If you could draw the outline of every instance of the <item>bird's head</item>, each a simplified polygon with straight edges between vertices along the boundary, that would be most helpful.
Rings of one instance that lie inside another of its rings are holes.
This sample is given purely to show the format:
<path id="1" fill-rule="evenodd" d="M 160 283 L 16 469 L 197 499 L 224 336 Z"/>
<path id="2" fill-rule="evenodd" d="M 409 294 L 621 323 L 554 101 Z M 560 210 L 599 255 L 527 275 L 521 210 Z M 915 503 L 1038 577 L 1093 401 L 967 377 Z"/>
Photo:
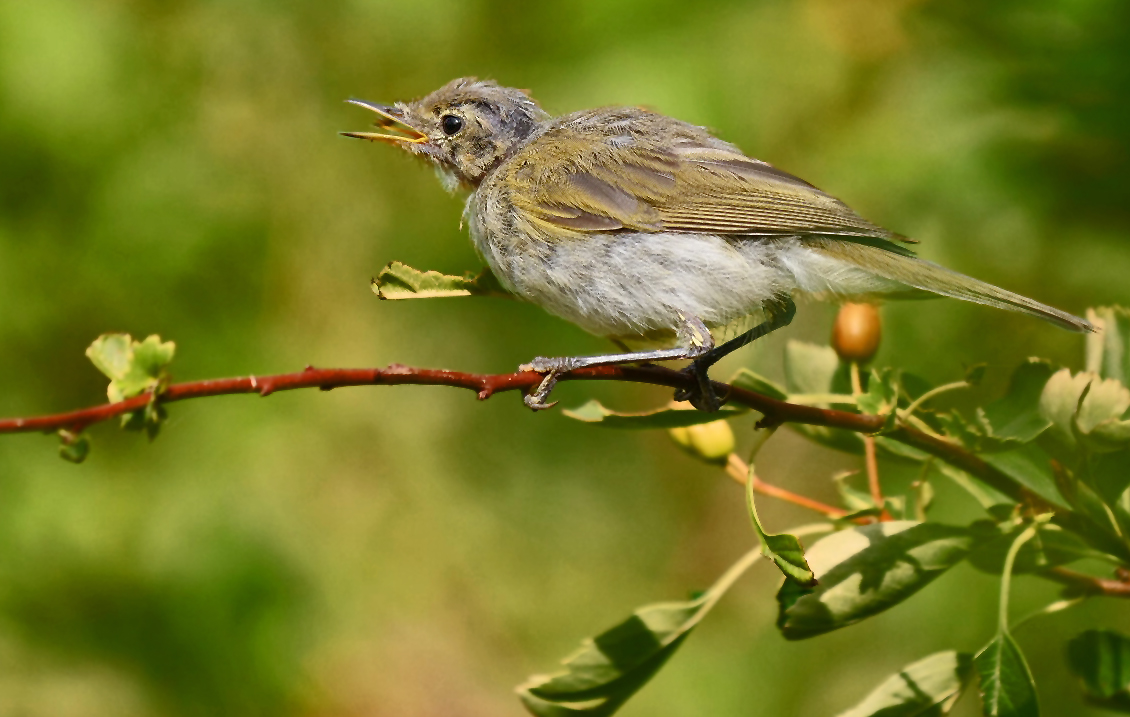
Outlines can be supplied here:
<path id="1" fill-rule="evenodd" d="M 458 186 L 475 187 L 493 169 L 534 134 L 540 123 L 549 117 L 523 90 L 502 87 L 492 81 L 480 81 L 474 78 L 462 78 L 453 81 L 419 100 L 389 106 L 353 99 L 348 101 L 377 113 L 376 132 L 342 132 L 344 136 L 395 144 L 432 162 L 450 190 Z"/>

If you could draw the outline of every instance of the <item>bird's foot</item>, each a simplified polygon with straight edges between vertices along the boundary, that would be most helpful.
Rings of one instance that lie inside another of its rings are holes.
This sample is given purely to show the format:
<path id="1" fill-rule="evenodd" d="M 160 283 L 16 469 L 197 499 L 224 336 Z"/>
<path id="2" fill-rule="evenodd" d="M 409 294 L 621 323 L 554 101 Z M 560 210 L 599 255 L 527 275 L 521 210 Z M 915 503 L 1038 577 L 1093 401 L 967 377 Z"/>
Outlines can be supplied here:
<path id="1" fill-rule="evenodd" d="M 530 362 L 520 366 L 518 370 L 523 372 L 532 371 L 544 375 L 540 384 L 532 391 L 523 397 L 525 405 L 535 411 L 546 410 L 555 406 L 557 402 L 545 402 L 562 374 L 576 367 L 569 357 L 559 358 L 536 357 Z"/>
<path id="2" fill-rule="evenodd" d="M 674 395 L 674 401 L 687 401 L 696 409 L 706 412 L 717 412 L 723 403 L 714 390 L 713 385 L 708 376 L 708 367 L 702 365 L 698 362 L 693 362 L 681 372 L 694 378 L 696 383 L 693 387 L 677 389 Z"/>

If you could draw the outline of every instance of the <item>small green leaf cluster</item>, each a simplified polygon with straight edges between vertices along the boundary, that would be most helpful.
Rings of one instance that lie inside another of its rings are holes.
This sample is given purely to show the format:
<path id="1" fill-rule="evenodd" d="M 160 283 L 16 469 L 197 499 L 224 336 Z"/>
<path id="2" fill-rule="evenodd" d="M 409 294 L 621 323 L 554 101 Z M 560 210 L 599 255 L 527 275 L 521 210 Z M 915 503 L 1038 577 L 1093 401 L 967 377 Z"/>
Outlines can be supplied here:
<path id="1" fill-rule="evenodd" d="M 117 403 L 147 393 L 151 398 L 143 408 L 122 414 L 121 425 L 128 430 L 144 431 L 151 441 L 157 436 L 162 422 L 168 417 L 158 398 L 170 380 L 166 369 L 175 356 L 175 342 L 162 342 L 159 336 L 151 335 L 142 341 L 136 341 L 129 334 L 113 333 L 100 336 L 86 349 L 86 355 L 98 370 L 110 379 L 106 394 L 111 403 Z M 79 464 L 86 459 L 90 449 L 89 437 L 80 431 L 64 430 L 59 430 L 61 458 Z"/>
<path id="2" fill-rule="evenodd" d="M 1089 318 L 1103 330 L 1088 339 L 1084 372 L 1030 358 L 1014 368 L 1005 394 L 978 402 L 971 412 L 942 407 L 949 392 L 969 391 L 980 384 L 986 368 L 973 366 L 961 380 L 938 386 L 896 369 L 861 370 L 842 361 L 831 347 L 791 341 L 786 348 L 783 384 L 743 369 L 730 379 L 734 385 L 788 402 L 883 417 L 882 428 L 869 436 L 839 428 L 788 424 L 807 439 L 840 451 L 863 455 L 872 445 L 884 464 L 918 465 L 921 474 L 905 495 L 883 495 L 880 503 L 857 483 L 857 474 L 835 476 L 843 507 L 832 522 L 773 535 L 764 528 L 755 506 L 753 469 L 745 480 L 749 512 L 759 545 L 696 601 L 645 606 L 624 622 L 588 641 L 565 663 L 566 671 L 553 677 L 536 677 L 518 689 L 526 708 L 538 716 L 611 715 L 660 669 L 738 576 L 759 556 L 770 559 L 784 575 L 778 594 L 778 629 L 789 640 L 811 639 L 850 626 L 900 605 L 962 561 L 1001 579 L 997 631 L 979 649 L 942 651 L 906 666 L 839 717 L 946 715 L 977 677 L 982 713 L 989 717 L 1034 717 L 1040 713 L 1036 682 L 1012 633 L 1008 607 L 1013 574 L 1035 575 L 1065 584 L 1063 599 L 1028 617 L 1052 613 L 1103 593 L 1101 585 L 1111 574 L 1124 586 L 1130 573 L 1130 311 L 1118 307 L 1089 311 Z M 1130 714 L 1130 637 L 1096 628 L 1065 642 L 1069 668 L 1077 677 L 1087 701 Z M 717 450 L 698 450 L 687 432 L 723 425 L 742 410 L 703 415 L 671 405 L 647 412 L 621 413 L 592 402 L 565 415 L 606 429 L 667 429 L 682 447 L 709 464 L 726 463 Z M 966 525 L 948 525 L 929 520 L 933 480 L 951 480 L 980 503 L 985 517 Z M 926 435 L 945 450 L 930 450 L 907 438 L 908 429 Z M 800 536 L 828 533 L 805 550 Z M 731 438 L 716 445 L 732 451 Z"/>

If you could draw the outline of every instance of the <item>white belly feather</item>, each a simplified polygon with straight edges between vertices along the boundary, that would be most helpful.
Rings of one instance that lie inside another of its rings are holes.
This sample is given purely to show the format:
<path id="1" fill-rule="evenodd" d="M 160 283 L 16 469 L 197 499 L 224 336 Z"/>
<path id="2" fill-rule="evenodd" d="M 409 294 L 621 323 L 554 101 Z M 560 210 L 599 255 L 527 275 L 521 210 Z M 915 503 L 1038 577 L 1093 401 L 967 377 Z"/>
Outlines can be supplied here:
<path id="1" fill-rule="evenodd" d="M 597 335 L 626 339 L 649 337 L 661 340 L 679 325 L 679 312 L 694 314 L 711 328 L 724 327 L 760 311 L 764 304 L 778 296 L 802 293 L 845 297 L 886 293 L 907 288 L 847 263 L 816 252 L 796 237 L 731 238 L 683 233 L 597 233 L 549 242 L 532 239 L 520 249 L 493 241 L 483 226 L 472 215 L 470 224 L 475 245 L 503 284 L 519 296 Z"/>

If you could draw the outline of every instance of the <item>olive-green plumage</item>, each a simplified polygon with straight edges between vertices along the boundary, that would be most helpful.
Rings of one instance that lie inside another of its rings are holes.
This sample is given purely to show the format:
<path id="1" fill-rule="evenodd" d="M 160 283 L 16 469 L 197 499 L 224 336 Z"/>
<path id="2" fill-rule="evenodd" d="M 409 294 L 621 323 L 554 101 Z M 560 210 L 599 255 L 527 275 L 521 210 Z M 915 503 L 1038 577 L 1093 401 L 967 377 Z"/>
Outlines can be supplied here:
<path id="1" fill-rule="evenodd" d="M 1086 320 L 915 257 L 905 238 L 867 221 L 842 202 L 802 180 L 745 154 L 702 128 L 640 108 L 618 107 L 588 110 L 551 118 L 525 92 L 471 79 L 459 79 L 416 102 L 389 107 L 356 101 L 379 114 L 382 133 L 345 133 L 355 137 L 396 143 L 433 163 L 450 188 L 461 186 L 473 191 L 467 205 L 473 241 L 500 280 L 515 293 L 596 333 L 625 341 L 665 335 L 682 346 L 682 357 L 696 358 L 700 368 L 741 344 L 733 341 L 719 348 L 687 345 L 688 337 L 754 316 L 769 317 L 744 340 L 788 322 L 794 295 L 807 294 L 845 298 L 895 296 L 926 292 L 1034 315 L 1073 331 L 1094 331 Z M 599 357 L 603 362 L 677 357 L 670 352 Z"/>

